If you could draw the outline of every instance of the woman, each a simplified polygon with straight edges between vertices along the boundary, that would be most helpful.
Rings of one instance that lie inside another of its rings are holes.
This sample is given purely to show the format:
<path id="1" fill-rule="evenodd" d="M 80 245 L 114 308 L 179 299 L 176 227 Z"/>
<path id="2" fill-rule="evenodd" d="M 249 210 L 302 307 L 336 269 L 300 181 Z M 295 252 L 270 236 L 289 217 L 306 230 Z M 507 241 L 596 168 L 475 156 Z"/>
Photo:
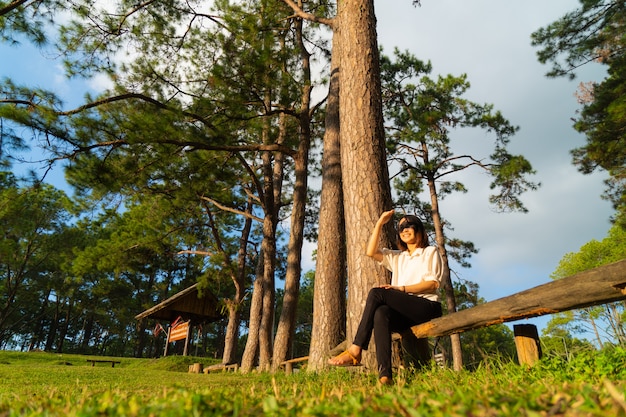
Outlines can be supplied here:
<path id="1" fill-rule="evenodd" d="M 392 272 L 391 285 L 384 285 L 370 289 L 362 317 L 352 345 L 344 352 L 328 361 L 331 366 L 352 366 L 360 364 L 362 350 L 367 349 L 373 330 L 375 340 L 380 384 L 392 384 L 391 353 L 391 332 L 402 332 L 413 326 L 441 316 L 442 310 L 439 300 L 438 292 L 443 272 L 443 265 L 437 248 L 428 245 L 428 239 L 424 226 L 416 216 L 406 215 L 398 222 L 398 245 L 401 250 L 392 250 L 378 247 L 381 228 L 393 218 L 394 210 L 383 212 L 373 230 L 368 243 L 366 254 Z"/>

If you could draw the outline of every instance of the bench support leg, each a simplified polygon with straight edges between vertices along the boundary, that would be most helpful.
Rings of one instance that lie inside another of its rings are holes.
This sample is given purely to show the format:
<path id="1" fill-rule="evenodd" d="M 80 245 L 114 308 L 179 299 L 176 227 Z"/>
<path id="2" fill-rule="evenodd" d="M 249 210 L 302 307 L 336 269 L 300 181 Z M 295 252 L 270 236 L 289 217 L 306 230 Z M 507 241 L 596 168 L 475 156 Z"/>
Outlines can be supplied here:
<path id="1" fill-rule="evenodd" d="M 531 366 L 541 358 L 542 354 L 537 328 L 535 325 L 527 324 L 523 324 L 521 325 L 514 325 L 514 329 L 515 341 L 519 363 L 525 365 L 529 365 Z"/>
<path id="2" fill-rule="evenodd" d="M 293 367 L 292 363 L 289 363 L 289 362 L 285 364 L 285 372 L 287 375 L 291 375 L 293 372 Z"/>
<path id="3" fill-rule="evenodd" d="M 410 330 L 401 334 L 401 342 L 404 364 L 407 367 L 411 366 L 420 369 L 425 366 L 427 366 L 431 359 L 431 353 L 428 338 L 417 338 Z"/>

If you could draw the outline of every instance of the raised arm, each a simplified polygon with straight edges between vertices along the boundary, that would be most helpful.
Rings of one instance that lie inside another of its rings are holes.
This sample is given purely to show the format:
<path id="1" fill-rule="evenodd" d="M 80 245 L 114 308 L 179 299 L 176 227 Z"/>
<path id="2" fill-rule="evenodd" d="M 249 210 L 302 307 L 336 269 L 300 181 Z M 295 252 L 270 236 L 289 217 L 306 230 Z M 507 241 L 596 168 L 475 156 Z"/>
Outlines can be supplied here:
<path id="1" fill-rule="evenodd" d="M 381 262 L 383 258 L 382 252 L 379 245 L 380 234 L 382 227 L 392 219 L 394 214 L 394 210 L 388 210 L 390 211 L 383 212 L 377 221 L 373 229 L 367 246 L 366 255 L 375 259 L 376 261 Z"/>

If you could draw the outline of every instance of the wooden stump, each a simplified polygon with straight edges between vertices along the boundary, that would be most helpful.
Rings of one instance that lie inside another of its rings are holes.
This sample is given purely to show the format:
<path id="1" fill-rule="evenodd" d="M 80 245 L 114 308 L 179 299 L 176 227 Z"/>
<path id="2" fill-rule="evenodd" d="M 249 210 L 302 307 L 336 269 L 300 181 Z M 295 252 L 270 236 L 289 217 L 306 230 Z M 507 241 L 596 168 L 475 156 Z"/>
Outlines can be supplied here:
<path id="1" fill-rule="evenodd" d="M 523 324 L 519 325 L 514 325 L 514 329 L 515 341 L 519 363 L 532 366 L 535 363 L 541 358 L 542 354 L 537 328 L 535 325 L 527 324 Z"/>
<path id="2" fill-rule="evenodd" d="M 194 363 L 193 365 L 189 365 L 189 373 L 202 373 L 203 369 L 203 367 L 201 363 Z"/>

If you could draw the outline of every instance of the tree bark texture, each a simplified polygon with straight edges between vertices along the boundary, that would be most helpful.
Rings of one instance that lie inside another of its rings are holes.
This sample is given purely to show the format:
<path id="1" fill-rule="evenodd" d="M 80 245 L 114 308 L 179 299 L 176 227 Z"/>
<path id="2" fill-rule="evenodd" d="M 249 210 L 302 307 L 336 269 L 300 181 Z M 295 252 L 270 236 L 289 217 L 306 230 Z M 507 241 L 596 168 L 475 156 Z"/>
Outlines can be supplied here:
<path id="1" fill-rule="evenodd" d="M 264 259 L 263 286 L 261 321 L 259 331 L 259 368 L 264 371 L 270 370 L 273 338 L 275 302 L 275 286 L 276 240 L 275 236 L 276 226 L 276 216 L 273 212 L 267 214 L 264 220 L 262 250 Z"/>
<path id="2" fill-rule="evenodd" d="M 283 306 L 277 329 L 272 360 L 272 370 L 278 370 L 280 363 L 286 360 L 289 353 L 294 333 L 300 286 L 302 252 L 307 194 L 309 153 L 311 141 L 310 122 L 310 115 L 309 111 L 311 90 L 309 55 L 299 35 L 299 42 L 302 59 L 302 71 L 304 75 L 305 82 L 302 88 L 302 94 L 299 118 L 299 140 L 297 153 L 294 159 L 295 171 L 295 181 L 292 206 L 290 236 L 288 244 L 287 265 L 284 290 Z M 301 20 L 296 25 L 297 31 L 301 36 Z"/>
<path id="3" fill-rule="evenodd" d="M 262 230 L 263 235 L 261 250 L 263 260 L 262 283 L 259 287 L 261 291 L 260 300 L 260 310 L 257 306 L 250 314 L 250 322 L 252 326 L 253 313 L 261 315 L 254 320 L 259 320 L 258 333 L 258 366 L 261 371 L 270 371 L 271 363 L 274 323 L 275 299 L 276 234 L 276 229 L 278 221 L 278 211 L 280 207 L 284 162 L 285 155 L 279 152 L 275 153 L 266 151 L 261 154 L 263 179 L 258 191 L 264 214 Z M 273 143 L 272 139 L 270 118 L 265 117 L 261 143 L 266 144 Z M 248 356 L 245 351 L 246 367 L 242 357 L 242 373 L 252 369 L 249 361 L 252 351 Z M 271 109 L 271 94 L 267 91 L 264 100 L 266 109 Z M 285 141 L 284 129 L 279 129 L 280 134 L 275 143 L 281 144 Z M 285 119 L 280 119 L 279 123 L 282 127 Z M 252 336 L 250 331 L 248 338 L 248 344 Z M 256 281 L 254 290 L 257 291 Z"/>
<path id="4" fill-rule="evenodd" d="M 248 330 L 248 335 L 242 358 L 240 372 L 245 373 L 252 371 L 258 355 L 259 345 L 259 335 L 261 323 L 263 294 L 264 290 L 263 286 L 264 260 L 263 254 L 261 253 L 258 260 L 253 288 L 250 310 Z"/>
<path id="5" fill-rule="evenodd" d="M 368 292 L 374 286 L 388 281 L 388 274 L 371 259 L 365 255 L 365 248 L 372 229 L 381 213 L 392 205 L 385 146 L 381 94 L 379 56 L 373 0 L 345 0 L 338 2 L 337 19 L 335 36 L 339 36 L 340 67 L 340 90 L 341 160 L 346 228 L 348 280 L 347 333 L 348 342 L 353 339 L 362 313 Z M 363 358 L 364 365 L 374 365 L 372 343 Z M 390 242 L 389 228 L 385 228 L 382 238 L 384 245 Z"/>
<path id="6" fill-rule="evenodd" d="M 309 357 L 308 370 L 315 371 L 325 368 L 329 351 L 345 339 L 346 319 L 346 258 L 345 235 L 340 147 L 339 94 L 339 57 L 340 59 L 338 36 L 333 36 L 330 80 L 325 119 L 325 129 L 322 160 L 322 184 L 320 201 L 316 267 L 314 285 L 313 322 Z"/>

